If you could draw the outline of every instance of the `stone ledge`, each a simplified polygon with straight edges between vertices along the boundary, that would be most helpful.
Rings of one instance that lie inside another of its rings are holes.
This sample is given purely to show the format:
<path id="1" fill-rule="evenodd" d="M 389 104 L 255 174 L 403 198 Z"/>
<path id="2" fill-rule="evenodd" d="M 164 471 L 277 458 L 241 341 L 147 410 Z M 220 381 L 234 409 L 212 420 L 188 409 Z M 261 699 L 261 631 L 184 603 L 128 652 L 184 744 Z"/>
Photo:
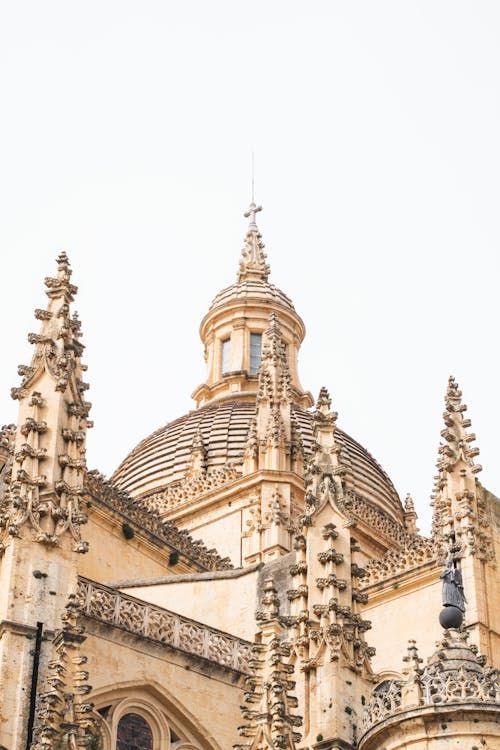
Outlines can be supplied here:
<path id="1" fill-rule="evenodd" d="M 243 568 L 232 569 L 219 571 L 211 571 L 199 573 L 193 573 L 141 579 L 133 579 L 111 582 L 107 582 L 105 585 L 111 588 L 119 589 L 135 587 L 152 586 L 162 584 L 192 582 L 206 580 L 235 579 L 259 570 L 264 567 L 264 563 L 258 562 Z"/>

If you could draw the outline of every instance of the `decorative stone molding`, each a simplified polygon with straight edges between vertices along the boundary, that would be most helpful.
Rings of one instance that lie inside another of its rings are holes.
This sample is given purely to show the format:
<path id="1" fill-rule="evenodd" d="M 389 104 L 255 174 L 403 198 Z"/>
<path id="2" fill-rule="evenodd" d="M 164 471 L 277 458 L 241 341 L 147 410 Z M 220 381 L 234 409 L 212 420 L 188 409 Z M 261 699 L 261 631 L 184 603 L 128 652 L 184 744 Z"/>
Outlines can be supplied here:
<path id="1" fill-rule="evenodd" d="M 12 453 L 14 448 L 16 431 L 16 424 L 10 424 L 8 425 L 3 425 L 0 429 L 0 470 L 9 457 Z"/>
<path id="2" fill-rule="evenodd" d="M 240 736 L 247 738 L 247 742 L 233 746 L 235 750 L 294 750 L 301 737 L 294 729 L 302 725 L 302 718 L 292 712 L 298 705 L 298 701 L 291 693 L 296 684 L 290 678 L 294 671 L 293 664 L 289 664 L 290 649 L 283 641 L 284 629 L 279 618 L 279 600 L 272 579 L 267 579 L 265 585 L 260 611 L 256 614 L 260 631 L 253 647 L 250 665 L 253 673 L 247 678 L 242 711 L 245 724 L 239 727 Z"/>
<path id="3" fill-rule="evenodd" d="M 54 640 L 55 656 L 49 663 L 49 676 L 46 681 L 51 687 L 40 696 L 40 703 L 34 735 L 34 742 L 31 746 L 32 750 L 52 750 L 52 748 L 67 748 L 73 750 L 87 750 L 96 730 L 95 720 L 92 714 L 93 704 L 86 698 L 92 689 L 88 682 L 88 672 L 83 668 L 88 659 L 80 654 L 80 646 L 86 639 L 85 633 L 75 595 L 70 595 L 66 610 L 62 617 L 63 623 L 62 629 L 56 633 Z"/>
<path id="4" fill-rule="evenodd" d="M 162 643 L 184 652 L 213 662 L 222 667 L 245 673 L 250 672 L 250 663 L 251 643 L 154 605 L 147 603 L 80 576 L 78 586 L 78 599 L 81 612 L 88 617 L 122 629 L 130 633 Z"/>
<path id="5" fill-rule="evenodd" d="M 193 560 L 200 566 L 206 570 L 227 570 L 233 567 L 229 558 L 221 558 L 215 550 L 210 550 L 199 540 L 194 540 L 186 530 L 181 530 L 171 521 L 165 521 L 156 509 L 144 507 L 142 499 L 134 499 L 125 491 L 118 488 L 105 479 L 103 475 L 94 470 L 86 473 L 85 478 L 85 492 L 99 502 L 119 512 L 142 528 L 152 533 L 175 550 Z"/>

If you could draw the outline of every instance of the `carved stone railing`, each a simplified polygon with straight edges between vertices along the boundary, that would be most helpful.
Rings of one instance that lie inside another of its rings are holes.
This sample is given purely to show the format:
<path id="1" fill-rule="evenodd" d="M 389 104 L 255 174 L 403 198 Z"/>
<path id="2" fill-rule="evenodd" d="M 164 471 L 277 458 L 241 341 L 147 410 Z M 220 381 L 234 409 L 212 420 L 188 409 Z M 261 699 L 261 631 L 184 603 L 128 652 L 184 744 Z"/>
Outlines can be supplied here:
<path id="1" fill-rule="evenodd" d="M 156 490 L 140 496 L 140 502 L 145 508 L 164 514 L 190 501 L 225 485 L 237 479 L 241 474 L 232 465 L 211 470 L 201 475 L 175 483 L 161 490 Z"/>
<path id="2" fill-rule="evenodd" d="M 350 491 L 346 495 L 345 505 L 347 509 L 357 518 L 363 521 L 382 536 L 403 549 L 408 542 L 409 535 L 402 524 L 398 524 L 388 513 L 373 504 L 355 492 Z"/>
<path id="3" fill-rule="evenodd" d="M 441 706 L 455 704 L 463 704 L 500 705 L 500 674 L 498 670 L 491 668 L 479 673 L 471 673 L 468 669 L 460 668 L 448 672 L 430 669 L 422 675 L 418 682 L 420 695 L 418 707 L 433 706 Z M 386 689 L 374 694 L 364 712 L 363 719 L 363 724 L 365 731 L 390 716 L 404 710 L 403 701 L 404 682 L 400 680 L 395 680 L 390 682 Z"/>
<path id="4" fill-rule="evenodd" d="M 99 583 L 80 577 L 77 592 L 81 612 L 88 617 L 169 646 L 180 651 L 209 660 L 221 666 L 245 673 L 250 673 L 249 662 L 252 647 L 251 643 L 155 605 L 142 601 Z"/>
<path id="5" fill-rule="evenodd" d="M 383 582 L 397 575 L 433 562 L 437 564 L 437 550 L 433 540 L 422 537 L 413 537 L 403 550 L 389 551 L 379 560 L 371 560 L 365 566 L 366 574 L 361 583 L 363 588 L 374 584 Z"/>

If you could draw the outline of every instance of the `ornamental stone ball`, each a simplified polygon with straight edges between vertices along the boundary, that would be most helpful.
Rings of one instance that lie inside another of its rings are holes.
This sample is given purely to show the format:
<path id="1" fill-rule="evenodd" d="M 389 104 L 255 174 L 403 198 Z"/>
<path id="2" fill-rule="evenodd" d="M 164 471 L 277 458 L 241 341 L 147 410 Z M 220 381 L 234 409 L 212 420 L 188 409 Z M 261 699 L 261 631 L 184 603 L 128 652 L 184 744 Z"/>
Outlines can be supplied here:
<path id="1" fill-rule="evenodd" d="M 444 607 L 441 611 L 439 615 L 439 622 L 441 626 L 445 629 L 453 628 L 458 629 L 461 625 L 463 621 L 463 612 L 457 607 L 448 605 Z"/>

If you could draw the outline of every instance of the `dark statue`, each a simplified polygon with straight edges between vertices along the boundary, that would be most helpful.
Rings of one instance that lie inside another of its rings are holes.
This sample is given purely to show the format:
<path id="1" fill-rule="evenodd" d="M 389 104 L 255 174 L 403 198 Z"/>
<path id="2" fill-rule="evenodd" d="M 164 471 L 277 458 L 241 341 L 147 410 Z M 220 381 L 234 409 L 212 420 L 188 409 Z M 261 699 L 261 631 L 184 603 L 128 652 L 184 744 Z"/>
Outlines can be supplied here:
<path id="1" fill-rule="evenodd" d="M 442 602 L 444 607 L 457 607 L 461 612 L 465 612 L 465 605 L 466 601 L 464 593 L 462 576 L 460 570 L 454 567 L 453 559 L 449 557 L 446 562 L 446 566 L 440 576 L 443 580 L 442 589 Z"/>

